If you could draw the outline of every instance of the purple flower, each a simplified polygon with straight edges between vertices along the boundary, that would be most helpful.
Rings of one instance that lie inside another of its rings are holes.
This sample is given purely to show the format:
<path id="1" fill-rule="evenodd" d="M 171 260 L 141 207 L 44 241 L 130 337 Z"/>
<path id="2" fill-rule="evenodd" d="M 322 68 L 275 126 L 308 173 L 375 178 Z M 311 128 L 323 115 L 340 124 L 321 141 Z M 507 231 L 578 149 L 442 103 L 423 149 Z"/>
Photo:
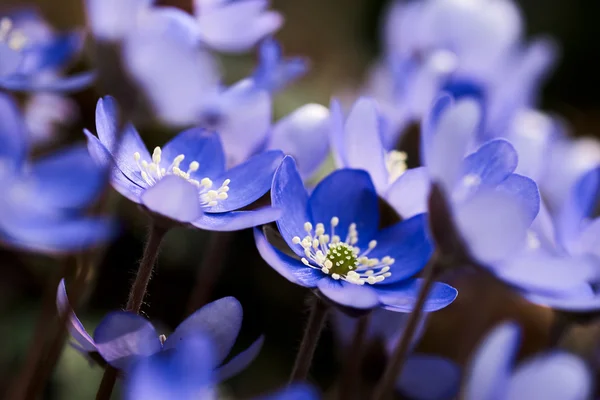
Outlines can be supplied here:
<path id="1" fill-rule="evenodd" d="M 569 400 L 581 400 L 589 398 L 592 393 L 592 377 L 584 362 L 575 356 L 561 351 L 555 351 L 536 356 L 525 361 L 515 368 L 514 365 L 520 342 L 520 330 L 514 323 L 505 323 L 494 329 L 486 338 L 475 354 L 469 366 L 466 384 L 463 393 L 466 400 L 554 399 Z"/>
<path id="2" fill-rule="evenodd" d="M 219 397 L 217 385 L 219 379 L 215 375 L 213 371 L 218 349 L 209 336 L 197 334 L 188 337 L 179 343 L 179 347 L 174 352 L 168 353 L 164 352 L 159 355 L 143 359 L 132 368 L 125 385 L 125 398 L 131 400 L 153 400 L 172 399 L 191 400 L 195 399 L 210 400 L 215 400 Z M 259 398 L 263 400 L 315 400 L 319 398 L 315 389 L 305 384 L 294 384 L 276 393 Z"/>
<path id="3" fill-rule="evenodd" d="M 79 32 L 57 33 L 43 20 L 37 11 L 30 9 L 23 9 L 0 17 L 0 57 L 2 61 L 0 68 L 0 88 L 12 91 L 71 91 L 80 89 L 92 83 L 95 74 L 88 72 L 64 78 L 57 74 L 82 50 L 83 40 L 83 35 Z"/>
<path id="4" fill-rule="evenodd" d="M 308 69 L 308 64 L 306 60 L 299 57 L 283 58 L 281 44 L 272 38 L 268 38 L 262 41 L 259 50 L 259 63 L 252 75 L 252 80 L 256 88 L 264 89 L 271 93 L 281 90 L 291 82 L 297 79 L 306 73 Z"/>
<path id="5" fill-rule="evenodd" d="M 318 289 L 324 296 L 336 303 L 356 309 L 370 309 L 381 306 L 394 311 L 411 312 L 421 281 L 412 277 L 421 270 L 430 256 L 432 250 L 425 229 L 425 219 L 422 214 L 379 231 L 379 215 L 378 198 L 367 172 L 347 169 L 336 171 L 319 183 L 310 196 L 305 189 L 293 159 L 287 156 L 275 174 L 271 191 L 272 205 L 282 209 L 282 216 L 277 221 L 279 232 L 289 249 L 275 248 L 262 231 L 255 229 L 255 238 L 260 254 L 270 266 L 291 282 L 310 288 Z M 457 294 L 456 290 L 442 283 L 436 283 L 425 307 L 426 312 L 444 308 L 453 301 Z"/>
<path id="6" fill-rule="evenodd" d="M 279 151 L 264 152 L 233 168 L 226 170 L 224 153 L 218 134 L 195 127 L 180 133 L 162 148 L 156 147 L 151 156 L 133 125 L 127 125 L 119 151 L 115 150 L 116 143 L 116 104 L 112 98 L 107 97 L 99 100 L 96 111 L 97 137 L 86 131 L 89 151 L 96 161 L 103 165 L 112 165 L 111 182 L 115 190 L 156 216 L 180 223 L 193 225 L 202 229 L 222 231 L 239 230 L 273 221 L 279 217 L 281 211 L 272 207 L 266 207 L 255 210 L 241 210 L 257 200 L 269 190 L 274 172 L 282 160 L 283 154 Z"/>
<path id="7" fill-rule="evenodd" d="M 109 364 L 118 369 L 128 370 L 141 359 L 160 353 L 178 352 L 187 340 L 201 334 L 208 335 L 214 342 L 214 356 L 210 363 L 211 371 L 215 370 L 219 380 L 225 380 L 246 368 L 259 353 L 263 343 L 263 337 L 256 340 L 253 344 L 226 363 L 223 363 L 235 342 L 242 324 L 242 307 L 234 297 L 223 298 L 208 304 L 195 312 L 182 322 L 168 338 L 157 333 L 153 325 L 146 319 L 136 314 L 123 311 L 112 312 L 105 316 L 95 329 L 93 338 L 87 332 L 76 315 L 71 311 L 63 279 L 57 290 L 57 306 L 60 313 L 70 313 L 69 330 L 76 342 L 72 345 L 84 354 L 97 352 Z"/>
<path id="8" fill-rule="evenodd" d="M 0 94 L 0 141 L 2 145 L 0 152 L 0 179 L 4 192 L 0 199 L 0 240 L 6 244 L 27 250 L 39 252 L 56 253 L 79 251 L 105 242 L 113 236 L 115 228 L 113 222 L 104 218 L 85 217 L 85 211 L 98 197 L 103 189 L 104 175 L 103 170 L 97 167 L 88 154 L 84 146 L 74 146 L 31 162 L 27 160 L 29 149 L 25 127 L 16 105 L 9 96 Z"/>

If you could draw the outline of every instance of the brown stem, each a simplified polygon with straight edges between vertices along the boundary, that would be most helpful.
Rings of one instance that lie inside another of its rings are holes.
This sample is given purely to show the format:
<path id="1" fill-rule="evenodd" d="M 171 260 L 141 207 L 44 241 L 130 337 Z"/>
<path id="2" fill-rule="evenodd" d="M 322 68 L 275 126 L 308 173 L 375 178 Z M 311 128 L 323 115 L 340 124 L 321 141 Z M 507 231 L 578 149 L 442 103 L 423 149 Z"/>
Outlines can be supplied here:
<path id="1" fill-rule="evenodd" d="M 102 380 L 96 395 L 96 400 L 109 400 L 111 397 L 115 383 L 116 383 L 118 373 L 116 369 L 110 366 L 107 366 L 103 375 Z"/>
<path id="2" fill-rule="evenodd" d="M 209 242 L 205 250 L 201 264 L 197 271 L 196 282 L 187 305 L 187 315 L 191 314 L 208 302 L 217 279 L 224 266 L 228 254 L 227 250 L 234 237 L 233 232 L 211 232 Z"/>
<path id="3" fill-rule="evenodd" d="M 426 267 L 424 280 L 419 292 L 416 303 L 410 315 L 402 337 L 396 346 L 382 377 L 377 385 L 371 398 L 373 400 L 383 400 L 393 390 L 396 381 L 401 372 L 412 342 L 413 337 L 421 319 L 425 303 L 437 275 L 437 268 L 438 258 L 435 253 Z"/>
<path id="4" fill-rule="evenodd" d="M 309 317 L 301 344 L 297 354 L 295 362 L 290 376 L 289 383 L 306 380 L 319 339 L 322 330 L 324 326 L 328 311 L 328 307 L 319 297 L 314 297 Z"/>
<path id="5" fill-rule="evenodd" d="M 360 370 L 365 350 L 364 342 L 367 334 L 370 318 L 370 313 L 358 318 L 351 344 L 346 352 L 348 356 L 343 368 L 341 381 L 338 396 L 339 400 L 346 400 L 355 398 L 359 398 L 360 382 Z"/>

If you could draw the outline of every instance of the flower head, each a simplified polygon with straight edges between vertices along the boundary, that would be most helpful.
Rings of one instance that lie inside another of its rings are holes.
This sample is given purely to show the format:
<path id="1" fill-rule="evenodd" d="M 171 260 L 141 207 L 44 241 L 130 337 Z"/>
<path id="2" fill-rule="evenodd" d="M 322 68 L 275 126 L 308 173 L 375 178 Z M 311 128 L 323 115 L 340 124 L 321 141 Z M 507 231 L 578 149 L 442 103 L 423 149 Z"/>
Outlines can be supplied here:
<path id="1" fill-rule="evenodd" d="M 90 153 L 100 164 L 113 165 L 111 181 L 114 188 L 127 198 L 143 206 L 153 215 L 180 223 L 189 224 L 208 230 L 237 230 L 273 221 L 279 216 L 279 210 L 271 207 L 248 211 L 240 210 L 258 199 L 269 190 L 273 174 L 283 156 L 280 151 L 268 151 L 257 155 L 237 167 L 226 170 L 224 153 L 218 134 L 195 127 L 181 133 L 163 147 L 155 147 L 151 155 L 133 126 L 127 126 L 120 149 L 116 151 L 116 105 L 112 98 L 104 98 L 99 101 L 96 114 L 98 138 L 86 131 Z"/>
<path id="2" fill-rule="evenodd" d="M 280 234 L 290 249 L 284 250 L 273 247 L 263 232 L 255 229 L 255 237 L 260 254 L 273 268 L 290 281 L 311 288 L 318 288 L 321 293 L 336 303 L 356 309 L 369 309 L 380 306 L 396 311 L 410 311 L 420 282 L 412 277 L 421 270 L 431 254 L 431 247 L 425 231 L 424 218 L 420 216 L 398 223 L 380 231 L 378 198 L 368 174 L 363 171 L 345 169 L 334 172 L 317 185 L 310 197 L 303 185 L 293 159 L 287 156 L 276 172 L 271 190 L 272 204 L 283 209 L 282 216 L 277 222 Z M 441 283 L 435 286 L 426 309 L 431 310 L 442 308 L 454 300 L 457 291 Z"/>

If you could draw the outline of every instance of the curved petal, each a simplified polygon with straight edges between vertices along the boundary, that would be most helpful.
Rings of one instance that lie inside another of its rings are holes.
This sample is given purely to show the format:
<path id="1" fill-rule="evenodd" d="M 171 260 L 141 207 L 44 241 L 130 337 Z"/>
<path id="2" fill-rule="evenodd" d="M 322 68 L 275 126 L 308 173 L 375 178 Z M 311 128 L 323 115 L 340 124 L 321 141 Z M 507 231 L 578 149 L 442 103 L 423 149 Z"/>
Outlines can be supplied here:
<path id="1" fill-rule="evenodd" d="M 410 169 L 403 173 L 389 188 L 385 197 L 389 204 L 404 218 L 409 218 L 427 211 L 427 200 L 429 195 L 430 185 L 430 179 L 426 167 L 420 167 L 418 168 Z"/>
<path id="2" fill-rule="evenodd" d="M 148 8 L 152 4 L 153 0 L 85 0 L 87 20 L 93 34 L 101 40 L 120 40 L 132 27 L 132 21 L 135 21 L 140 12 L 144 9 Z"/>
<path id="3" fill-rule="evenodd" d="M 416 302 L 423 280 L 419 278 L 408 281 L 388 285 L 384 284 L 380 284 L 373 286 L 379 297 L 379 301 L 383 304 L 383 308 L 391 311 L 407 313 L 411 313 Z M 424 312 L 431 312 L 439 310 L 446 307 L 454 301 L 458 295 L 458 291 L 449 285 L 437 281 L 433 286 L 427 299 L 424 308 Z"/>
<path id="4" fill-rule="evenodd" d="M 56 92 L 67 93 L 77 91 L 93 84 L 97 75 L 95 71 L 90 71 L 71 76 L 58 78 L 46 81 L 41 81 L 19 77 L 16 76 L 4 79 L 0 79 L 0 88 L 7 90 L 18 92 Z"/>
<path id="5" fill-rule="evenodd" d="M 341 280 L 335 280 L 329 276 L 327 276 L 318 281 L 318 288 L 321 293 L 334 302 L 341 305 L 357 309 L 371 309 L 377 307 L 379 304 L 379 300 L 376 291 L 367 285 L 357 285 Z"/>
<path id="6" fill-rule="evenodd" d="M 0 142 L 3 144 L 0 147 L 0 177 L 9 172 L 13 172 L 23 164 L 27 154 L 28 148 L 26 138 L 25 127 L 17 106 L 13 99 L 7 94 L 0 93 Z"/>
<path id="7" fill-rule="evenodd" d="M 530 178 L 516 174 L 511 174 L 501 183 L 496 188 L 496 190 L 509 194 L 519 199 L 519 204 L 524 215 L 527 215 L 529 224 L 533 223 L 540 211 L 541 205 L 541 198 L 537 184 Z"/>
<path id="8" fill-rule="evenodd" d="M 335 233 L 344 241 L 347 235 L 351 223 L 355 223 L 358 234 L 358 247 L 364 247 L 374 237 L 378 229 L 379 219 L 378 198 L 371 180 L 369 176 L 365 171 L 344 169 L 335 171 L 320 182 L 314 190 L 308 201 L 308 208 L 313 224 L 322 223 L 327 227 L 333 217 L 339 217 L 339 224 L 335 229 Z M 305 237 L 305 231 L 300 237 Z"/>
<path id="9" fill-rule="evenodd" d="M 401 374 L 396 384 L 396 388 L 402 393 L 412 399 L 427 400 L 439 400 L 455 398 L 460 387 L 461 373 L 460 368 L 450 360 L 431 355 L 419 354 L 413 354 L 407 358 Z"/>
<path id="10" fill-rule="evenodd" d="M 218 204 L 212 207 L 205 207 L 205 212 L 210 213 L 217 213 L 231 211 L 239 209 L 249 205 L 257 200 L 269 190 L 273 181 L 273 177 L 275 172 L 281 163 L 284 156 L 282 152 L 278 150 L 273 150 L 264 152 L 253 157 L 246 162 L 223 173 L 220 177 L 216 178 L 216 184 L 218 185 L 226 180 L 230 180 L 229 186 L 230 188 L 227 199 L 219 201 Z"/>
<path id="11" fill-rule="evenodd" d="M 330 143 L 336 165 L 340 168 L 344 168 L 349 166 L 346 152 L 345 139 L 344 117 L 340 102 L 336 99 L 332 99 L 330 105 Z"/>
<path id="12" fill-rule="evenodd" d="M 111 366 L 120 369 L 127 368 L 138 357 L 145 357 L 150 356 L 161 351 L 161 343 L 158 335 L 153 325 L 146 319 L 138 315 L 127 312 L 120 311 L 109 313 L 100 323 L 94 333 L 94 340 L 99 353 Z"/>
<path id="13" fill-rule="evenodd" d="M 518 155 L 512 144 L 503 139 L 497 139 L 488 142 L 480 147 L 477 151 L 465 158 L 463 165 L 463 176 L 473 176 L 477 177 L 480 184 L 486 186 L 495 186 L 505 180 L 509 175 L 513 173 L 518 164 Z"/>
<path id="14" fill-rule="evenodd" d="M 180 169 L 184 172 L 188 170 L 189 164 L 195 161 L 199 164 L 199 170 L 190 173 L 191 177 L 195 179 L 200 180 L 205 177 L 212 179 L 216 178 L 225 171 L 225 155 L 218 134 L 199 128 L 192 128 L 180 133 L 172 139 L 162 148 L 161 163 L 162 167 L 168 169 L 175 158 L 181 154 L 185 157 L 180 165 Z"/>
<path id="15" fill-rule="evenodd" d="M 262 258 L 276 271 L 285 278 L 291 282 L 299 285 L 311 288 L 316 287 L 318 282 L 325 276 L 320 270 L 308 267 L 303 264 L 299 261 L 288 256 L 282 253 L 270 244 L 262 232 L 258 229 L 254 229 L 254 236 L 257 248 Z"/>
<path id="16" fill-rule="evenodd" d="M 388 256 L 394 259 L 395 261 L 390 270 L 392 275 L 384 280 L 385 284 L 389 284 L 400 281 L 412 276 L 421 271 L 433 253 L 433 246 L 428 236 L 427 229 L 427 218 L 426 214 L 420 214 L 410 219 L 400 222 L 377 233 L 374 238 L 377 242 L 376 247 L 369 253 L 369 257 L 381 259 Z"/>
<path id="17" fill-rule="evenodd" d="M 442 94 L 433 103 L 427 115 L 423 118 L 421 132 L 420 154 L 421 160 L 421 164 L 424 166 L 428 166 L 433 162 L 432 158 L 433 156 L 432 152 L 434 144 L 434 140 L 436 135 L 436 130 L 441 117 L 454 103 L 453 98 L 447 94 Z"/>
<path id="18" fill-rule="evenodd" d="M 488 335 L 475 354 L 467 370 L 467 380 L 463 392 L 466 400 L 491 400 L 499 398 L 505 398 L 512 368 L 520 341 L 520 331 L 517 325 L 510 323 L 504 323 L 496 328 Z"/>
<path id="19" fill-rule="evenodd" d="M 582 400 L 590 397 L 593 385 L 592 375 L 583 361 L 575 356 L 567 353 L 558 352 L 534 358 L 519 366 L 509 381 L 506 400 L 533 399 Z"/>
<path id="20" fill-rule="evenodd" d="M 143 192 L 141 196 L 141 203 L 148 209 L 153 212 L 176 221 L 184 223 L 189 223 L 198 219 L 202 214 L 202 208 L 200 205 L 199 196 L 197 188 L 186 180 L 177 176 L 171 175 L 163 178 L 153 186 Z"/>
<path id="21" fill-rule="evenodd" d="M 304 75 L 308 70 L 308 61 L 301 57 L 297 57 L 283 58 L 281 47 L 277 41 L 271 37 L 263 40 L 260 45 L 259 52 L 259 64 L 253 72 L 252 77 L 255 87 L 273 93 L 285 88 L 288 84 Z"/>
<path id="22" fill-rule="evenodd" d="M 215 367 L 219 365 L 228 355 L 236 340 L 242 324 L 243 312 L 241 304 L 233 297 L 225 297 L 207 304 L 195 312 L 182 322 L 168 338 L 164 345 L 164 350 L 178 348 L 181 342 L 190 337 L 201 332 L 208 334 L 214 343 L 215 353 Z"/>
<path id="23" fill-rule="evenodd" d="M 64 279 L 61 279 L 57 291 L 56 303 L 59 314 L 69 313 L 68 329 L 71 335 L 78 343 L 85 352 L 92 352 L 97 351 L 93 338 L 88 334 L 83 325 L 73 311 L 68 299 Z"/>
<path id="24" fill-rule="evenodd" d="M 306 234 L 304 228 L 304 224 L 309 221 L 308 210 L 308 194 L 296 167 L 294 159 L 289 156 L 285 156 L 274 176 L 271 189 L 271 198 L 272 206 L 282 210 L 282 215 L 277 221 L 277 225 L 282 236 L 290 248 L 300 257 L 304 257 L 304 252 L 301 246 L 296 245 L 292 241 L 293 237 L 297 236 L 303 238 Z"/>
<path id="25" fill-rule="evenodd" d="M 264 336 L 262 336 L 254 342 L 246 349 L 234 357 L 224 365 L 218 368 L 217 371 L 219 381 L 224 381 L 236 375 L 248 367 L 258 355 L 264 343 Z"/>
<path id="26" fill-rule="evenodd" d="M 526 297 L 531 302 L 549 307 L 556 310 L 579 313 L 586 313 L 600 311 L 600 296 L 593 293 L 592 287 L 586 286 L 577 289 L 577 296 L 556 297 L 554 296 L 545 296 L 537 294 L 527 294 Z"/>
<path id="27" fill-rule="evenodd" d="M 197 219 L 192 222 L 192 225 L 204 230 L 213 231 L 236 231 L 254 227 L 269 223 L 277 220 L 281 217 L 282 213 L 280 209 L 271 207 L 264 207 L 259 209 L 250 211 L 236 211 L 221 213 L 207 213 L 203 214 Z"/>
<path id="28" fill-rule="evenodd" d="M 278 121 L 273 128 L 268 148 L 281 150 L 285 153 L 294 157 L 298 165 L 299 172 L 304 179 L 308 179 L 316 172 L 328 155 L 329 143 L 327 139 L 330 134 L 330 125 L 329 110 L 321 105 L 313 103 L 302 106 L 287 116 Z"/>

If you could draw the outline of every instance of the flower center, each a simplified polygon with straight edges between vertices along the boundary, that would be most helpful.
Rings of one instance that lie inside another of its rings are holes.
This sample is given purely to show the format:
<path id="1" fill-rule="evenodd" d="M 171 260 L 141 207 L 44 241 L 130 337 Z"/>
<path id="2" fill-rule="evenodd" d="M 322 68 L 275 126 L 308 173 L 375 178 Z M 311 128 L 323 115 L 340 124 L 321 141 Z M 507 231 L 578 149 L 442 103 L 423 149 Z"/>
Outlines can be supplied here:
<path id="1" fill-rule="evenodd" d="M 196 161 L 190 162 L 186 173 L 180 168 L 181 164 L 186 157 L 182 154 L 176 156 L 168 168 L 161 167 L 162 155 L 162 151 L 160 147 L 156 147 L 153 152 L 151 163 L 141 159 L 140 152 L 134 152 L 134 159 L 140 172 L 142 179 L 150 186 L 156 184 L 159 180 L 168 175 L 172 175 L 179 176 L 195 186 L 199 189 L 199 197 L 203 206 L 211 207 L 216 206 L 218 202 L 228 198 L 230 179 L 225 179 L 218 189 L 213 189 L 213 182 L 210 178 L 206 177 L 199 180 L 192 177 L 192 174 L 199 170 L 200 164 Z"/>
<path id="2" fill-rule="evenodd" d="M 391 276 L 390 267 L 395 261 L 392 257 L 386 256 L 381 259 L 369 258 L 368 254 L 378 245 L 375 240 L 370 241 L 367 249 L 363 251 L 357 246 L 358 240 L 358 233 L 355 222 L 349 225 L 348 233 L 344 241 L 334 232 L 339 223 L 339 217 L 333 217 L 330 222 L 330 234 L 326 234 L 324 223 L 317 223 L 313 233 L 313 226 L 309 221 L 303 225 L 307 235 L 302 239 L 297 236 L 292 239 L 293 243 L 302 247 L 306 257 L 302 257 L 302 262 L 308 267 L 317 269 L 337 280 L 341 279 L 353 284 L 362 285 L 366 283 L 373 284 L 381 282 Z"/>
<path id="3" fill-rule="evenodd" d="M 385 162 L 388 173 L 388 181 L 390 184 L 397 180 L 407 169 L 407 154 L 402 151 L 392 150 L 385 155 Z"/>
<path id="4" fill-rule="evenodd" d="M 13 50 L 18 51 L 22 50 L 25 46 L 27 44 L 28 40 L 25 34 L 19 30 L 13 28 L 13 23 L 11 19 L 5 17 L 0 20 L 0 43 L 6 43 L 8 47 Z"/>

